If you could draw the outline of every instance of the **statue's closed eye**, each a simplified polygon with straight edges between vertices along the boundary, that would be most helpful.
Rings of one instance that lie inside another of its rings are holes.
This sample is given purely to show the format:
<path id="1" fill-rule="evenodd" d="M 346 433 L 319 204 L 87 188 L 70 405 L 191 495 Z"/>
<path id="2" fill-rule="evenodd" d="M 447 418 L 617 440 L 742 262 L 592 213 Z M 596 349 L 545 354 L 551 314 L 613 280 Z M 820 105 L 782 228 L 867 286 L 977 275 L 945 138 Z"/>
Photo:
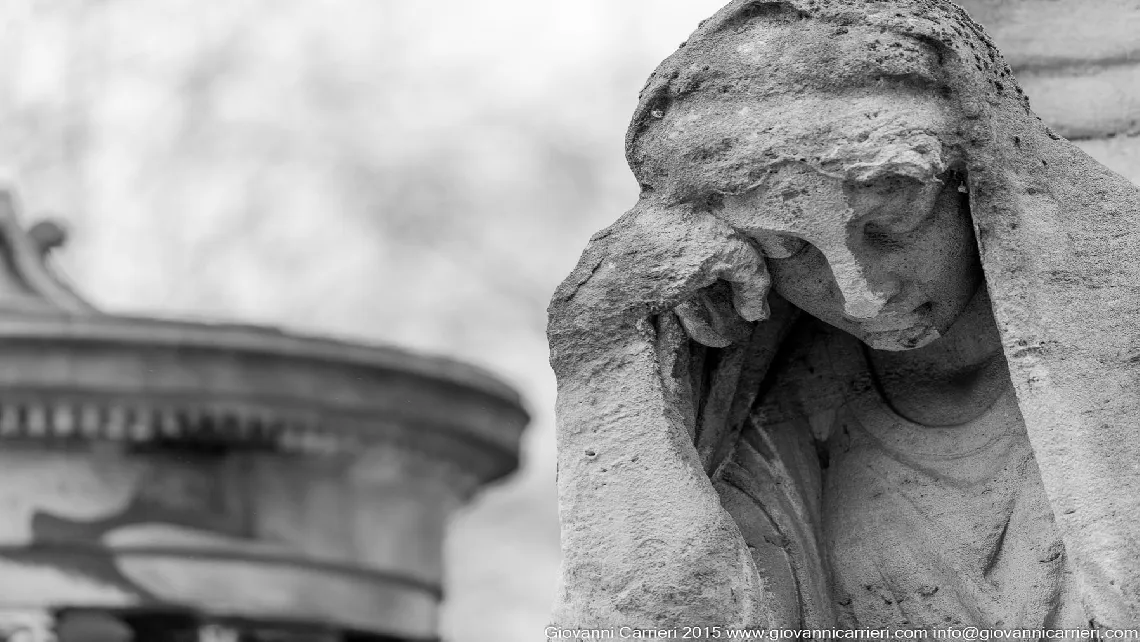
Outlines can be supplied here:
<path id="1" fill-rule="evenodd" d="M 772 259 L 786 259 L 791 258 L 799 254 L 808 246 L 807 242 L 800 238 L 784 235 L 774 235 L 764 235 L 757 239 L 765 257 Z"/>
<path id="2" fill-rule="evenodd" d="M 910 236 L 931 220 L 933 201 L 939 192 L 937 184 L 925 184 L 911 178 L 894 175 L 883 175 L 871 181 L 853 186 L 852 204 L 864 214 L 860 219 L 860 230 L 865 241 L 878 248 L 888 250 L 904 244 Z"/>
<path id="3" fill-rule="evenodd" d="M 863 229 L 864 234 L 869 237 L 893 237 L 902 236 L 914 232 L 928 219 L 924 216 L 907 213 L 912 215 L 893 216 L 870 220 L 865 223 Z"/>
<path id="4" fill-rule="evenodd" d="M 863 228 L 863 234 L 866 241 L 871 245 L 881 250 L 888 250 L 895 249 L 901 246 L 900 237 L 906 234 L 903 232 L 898 232 L 893 230 L 888 227 L 879 225 L 873 222 L 869 222 Z"/>
<path id="5" fill-rule="evenodd" d="M 874 176 L 868 180 L 855 183 L 850 186 L 855 191 L 867 195 L 872 195 L 880 197 L 890 197 L 903 194 L 912 193 L 923 188 L 923 183 L 911 177 L 892 173 L 884 173 Z"/>

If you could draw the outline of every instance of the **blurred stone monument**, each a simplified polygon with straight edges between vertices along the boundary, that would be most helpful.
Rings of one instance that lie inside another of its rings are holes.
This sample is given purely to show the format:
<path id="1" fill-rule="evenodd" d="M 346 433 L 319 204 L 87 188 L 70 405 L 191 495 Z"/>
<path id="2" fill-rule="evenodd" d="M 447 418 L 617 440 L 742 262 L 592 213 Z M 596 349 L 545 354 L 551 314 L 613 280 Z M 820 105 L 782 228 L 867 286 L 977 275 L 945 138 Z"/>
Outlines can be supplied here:
<path id="1" fill-rule="evenodd" d="M 3 482 L 0 488 L 0 639 L 62 642 L 143 641 L 360 642 L 436 640 L 441 593 L 441 548 L 448 517 L 481 487 L 516 469 L 519 439 L 528 418 L 515 391 L 491 376 L 463 363 L 383 348 L 292 335 L 263 327 L 201 324 L 101 314 L 68 288 L 51 267 L 48 253 L 64 241 L 62 229 L 48 222 L 21 229 L 10 193 L 0 193 L 0 427 Z"/>

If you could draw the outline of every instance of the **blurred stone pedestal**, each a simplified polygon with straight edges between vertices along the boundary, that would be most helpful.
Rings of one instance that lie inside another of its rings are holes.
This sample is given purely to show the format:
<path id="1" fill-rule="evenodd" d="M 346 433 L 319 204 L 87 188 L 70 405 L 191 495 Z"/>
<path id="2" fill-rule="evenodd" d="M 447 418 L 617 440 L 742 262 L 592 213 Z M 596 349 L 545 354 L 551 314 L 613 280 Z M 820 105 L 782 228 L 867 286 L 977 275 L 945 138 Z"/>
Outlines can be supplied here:
<path id="1" fill-rule="evenodd" d="M 481 486 L 515 470 L 520 435 L 528 419 L 513 390 L 477 369 L 452 361 L 244 326 L 196 324 L 99 314 L 62 284 L 44 258 L 54 239 L 50 226 L 27 236 L 18 226 L 9 197 L 0 198 L 0 232 L 6 269 L 0 270 L 0 500 L 0 630 L 8 626 L 7 639 L 50 640 L 53 629 L 62 642 L 201 640 L 327 642 L 436 639 L 442 575 L 441 549 L 448 518 Z"/>

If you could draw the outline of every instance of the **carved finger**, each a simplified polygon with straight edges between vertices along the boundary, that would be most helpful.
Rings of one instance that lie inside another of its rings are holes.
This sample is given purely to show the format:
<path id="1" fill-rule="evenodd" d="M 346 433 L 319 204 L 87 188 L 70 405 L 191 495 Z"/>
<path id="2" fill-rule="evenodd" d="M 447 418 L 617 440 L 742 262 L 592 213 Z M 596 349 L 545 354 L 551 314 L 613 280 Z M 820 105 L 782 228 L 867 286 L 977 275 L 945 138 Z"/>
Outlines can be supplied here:
<path id="1" fill-rule="evenodd" d="M 732 302 L 733 294 L 729 284 L 723 281 L 719 282 L 703 290 L 676 309 L 683 326 L 692 338 L 707 346 L 721 348 L 731 344 L 745 340 L 751 335 L 752 328 L 750 323 L 742 318 L 736 311 Z"/>
<path id="2" fill-rule="evenodd" d="M 734 343 L 746 340 L 752 334 L 752 324 L 738 313 L 735 304 L 736 295 L 731 283 L 724 281 L 720 281 L 702 291 L 700 299 L 707 310 L 713 330 L 726 339 Z"/>
<path id="3" fill-rule="evenodd" d="M 722 348 L 729 346 L 732 342 L 714 330 L 710 313 L 705 305 L 700 300 L 689 300 L 675 307 L 674 311 L 687 334 L 695 341 L 709 347 Z"/>
<path id="4" fill-rule="evenodd" d="M 748 249 L 737 253 L 738 258 L 743 253 L 743 260 L 737 260 L 720 276 L 731 284 L 732 304 L 738 314 L 746 320 L 752 322 L 766 319 L 771 315 L 767 299 L 771 284 L 771 280 L 763 256 L 750 245 L 746 244 Z"/>

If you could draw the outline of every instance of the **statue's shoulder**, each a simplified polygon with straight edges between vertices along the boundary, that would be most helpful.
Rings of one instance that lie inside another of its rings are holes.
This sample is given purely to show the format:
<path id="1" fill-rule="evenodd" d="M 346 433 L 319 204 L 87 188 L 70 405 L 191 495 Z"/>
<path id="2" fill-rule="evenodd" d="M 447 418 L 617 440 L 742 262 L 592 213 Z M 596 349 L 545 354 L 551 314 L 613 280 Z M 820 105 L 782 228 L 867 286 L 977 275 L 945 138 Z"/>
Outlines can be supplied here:
<path id="1" fill-rule="evenodd" d="M 808 422 L 818 439 L 825 440 L 836 412 L 849 398 L 866 373 L 865 361 L 859 341 L 848 334 L 812 317 L 804 315 L 783 344 L 763 385 L 753 412 L 754 417 L 762 423 Z"/>

